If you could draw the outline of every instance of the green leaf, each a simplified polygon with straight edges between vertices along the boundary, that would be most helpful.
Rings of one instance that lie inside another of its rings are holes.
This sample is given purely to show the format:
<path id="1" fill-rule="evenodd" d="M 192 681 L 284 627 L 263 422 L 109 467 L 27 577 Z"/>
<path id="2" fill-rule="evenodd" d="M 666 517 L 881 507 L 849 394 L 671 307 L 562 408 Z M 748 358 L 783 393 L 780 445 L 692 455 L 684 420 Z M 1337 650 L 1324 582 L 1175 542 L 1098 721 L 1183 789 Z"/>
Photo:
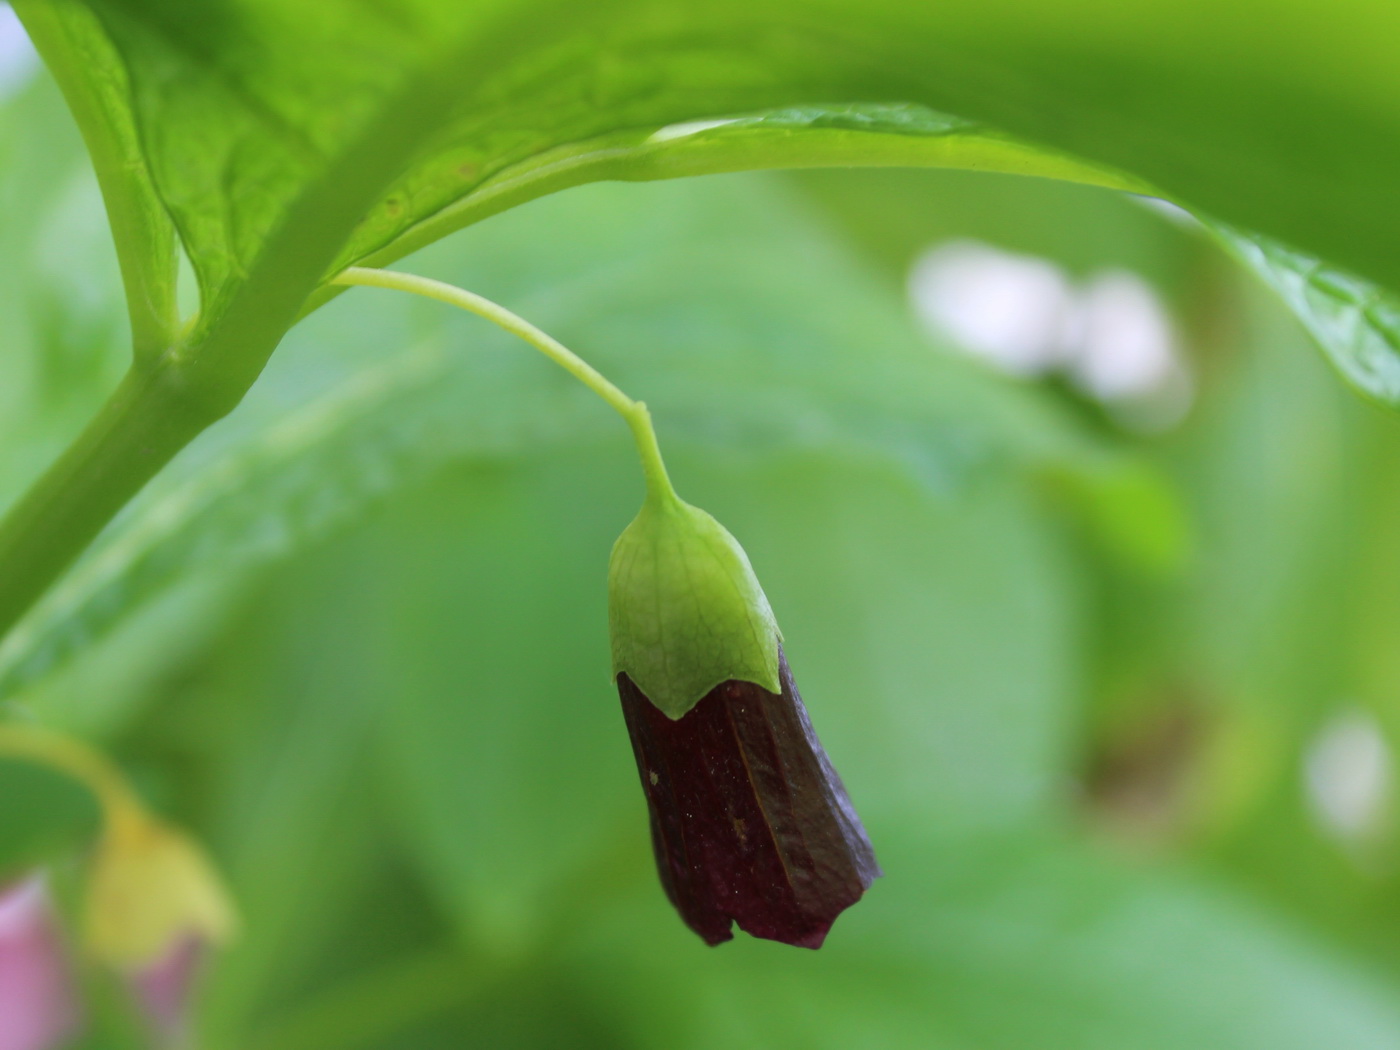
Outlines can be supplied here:
<path id="1" fill-rule="evenodd" d="M 1208 227 L 1283 300 L 1317 342 L 1338 372 L 1358 391 L 1389 408 L 1400 407 L 1400 300 L 1375 284 L 1308 255 L 1286 247 L 1262 235 L 1248 233 L 1213 222 Z"/>
<path id="2" fill-rule="evenodd" d="M 354 231 L 331 270 L 358 261 L 380 266 L 466 225 L 536 196 L 598 179 L 641 180 L 756 168 L 861 165 L 947 166 L 1052 177 L 1148 192 L 1145 182 L 1026 144 L 987 127 L 907 102 L 801 106 L 639 130 L 630 129 L 540 150 L 507 166 L 452 154 L 457 171 L 437 162 L 429 176 L 416 172 Z M 76 5 L 37 6 L 26 18 L 64 86 L 90 144 L 108 199 L 134 312 L 143 304 L 169 315 L 173 281 L 168 231 L 137 144 L 125 72 L 96 22 Z M 1377 288 L 1266 238 L 1217 225 L 1217 232 L 1286 297 L 1343 372 L 1357 386 L 1388 402 L 1400 395 L 1400 366 L 1395 365 L 1396 311 Z M 185 223 L 205 287 L 226 285 L 233 277 L 206 272 L 217 264 L 251 268 L 255 249 L 231 250 L 232 234 L 215 222 Z M 461 169 L 484 164 L 498 170 L 469 188 Z M 234 212 L 221 216 L 225 224 L 250 225 Z M 272 117 L 244 98 L 256 116 Z M 215 191 L 200 197 L 207 208 Z"/>
<path id="3" fill-rule="evenodd" d="M 1220 11 L 1152 1 L 1115 20 L 1100 19 L 1088 2 L 1023 4 L 1007 19 L 965 1 L 931 9 L 885 0 L 859 5 L 797 0 L 713 3 L 704 10 L 630 0 L 588 6 L 536 3 L 473 5 L 417 0 L 388 11 L 373 5 L 240 0 L 199 19 L 166 0 L 91 0 L 130 74 L 132 119 L 145 133 L 147 167 L 199 271 L 208 316 L 219 316 L 245 277 L 272 294 L 259 269 L 314 281 L 304 266 L 365 258 L 516 165 L 537 163 L 549 151 L 622 133 L 635 146 L 660 128 L 786 106 L 904 103 L 964 114 L 1023 138 L 1134 176 L 1227 221 L 1264 231 L 1395 284 L 1399 273 L 1384 223 L 1400 115 L 1379 89 L 1393 82 L 1392 66 L 1370 43 L 1386 35 L 1380 7 L 1347 0 L 1345 16 L 1275 10 L 1255 0 Z M 763 166 L 774 137 L 754 137 L 745 166 Z M 280 249 L 304 256 L 295 264 L 268 254 L 274 233 Z M 1340 53 L 1349 56 L 1342 82 L 1325 72 Z M 314 250 L 291 243 L 288 223 L 316 241 Z M 1263 37 L 1251 29 L 1263 13 L 1277 31 Z M 822 130 L 861 135 L 837 122 Z"/>
<path id="4" fill-rule="evenodd" d="M 1142 105 L 1143 114 L 1087 108 L 1081 78 L 1107 89 L 1118 67 L 1012 47 L 989 67 L 979 52 L 989 41 L 964 37 L 968 12 L 881 5 L 862 10 L 858 35 L 834 34 L 821 16 L 841 10 L 812 0 L 719 5 L 697 35 L 687 10 L 624 0 L 594 8 L 504 3 L 470 11 L 436 0 L 419 0 L 389 14 L 369 5 L 346 4 L 329 17 L 320 6 L 243 0 L 220 7 L 220 17 L 195 19 L 165 0 L 89 0 L 97 21 L 70 10 L 46 32 L 43 9 L 33 16 L 40 40 L 73 97 L 119 129 L 112 150 L 131 177 L 106 179 L 131 300 L 160 304 L 173 297 L 140 286 L 143 232 L 160 226 L 144 188 L 152 186 L 180 232 L 201 284 L 202 313 L 177 346 L 147 357 L 85 436 L 5 522 L 4 542 L 23 572 L 0 612 L 8 627 L 120 505 L 193 436 L 237 405 L 294 319 L 317 302 L 316 287 L 343 264 L 397 253 L 468 220 L 587 178 L 647 178 L 749 167 L 847 163 L 931 163 L 1055 175 L 1164 193 L 1306 245 L 1315 244 L 1396 285 L 1390 254 L 1362 243 L 1350 202 L 1373 191 L 1376 156 L 1356 157 L 1357 190 L 1328 224 L 1290 205 L 1317 175 L 1317 142 L 1345 148 L 1336 131 L 1356 123 L 1339 111 L 1280 164 L 1278 135 L 1255 136 L 1245 117 L 1279 108 L 1267 85 L 1247 110 L 1201 105 L 1199 55 L 1181 73 L 1136 65 L 1133 91 L 1115 91 L 1109 107 Z M 1020 146 L 1003 135 L 940 115 L 929 106 L 967 113 L 1089 162 Z M 46 533 L 35 517 L 62 489 L 64 516 Z M 1262 181 L 1242 193 L 1237 178 L 1252 166 Z M 78 63 L 72 41 L 79 39 L 98 59 Z M 1181 112 L 1162 106 L 1175 92 L 1187 103 Z M 1221 141 L 1246 156 L 1222 156 Z M 1114 39 L 1129 52 L 1137 37 Z M 1037 80 L 1048 90 L 1022 95 Z M 1350 239 L 1327 238 L 1345 226 Z"/>
<path id="5" fill-rule="evenodd" d="M 0 808 L 0 885 L 36 866 L 52 861 L 79 844 L 93 839 L 100 825 L 100 811 L 96 798 L 80 782 L 45 766 L 17 758 L 0 757 L 0 798 L 5 802 Z"/>
<path id="6" fill-rule="evenodd" d="M 334 951 L 338 962 L 390 950 L 381 934 L 412 914 L 411 901 L 381 893 L 389 877 L 385 827 L 375 819 L 384 795 L 363 761 L 382 710 L 396 688 L 377 671 L 379 643 L 369 611 L 382 604 L 375 582 L 344 572 L 345 564 L 376 565 L 376 554 L 352 537 L 334 546 L 332 556 L 292 563 L 228 620 L 216 643 L 193 655 L 194 664 L 212 671 L 171 689 L 152 686 L 145 720 L 133 735 L 135 746 L 189 754 L 188 766 L 164 770 L 175 816 L 207 842 L 240 910 L 240 935 L 220 953 L 199 999 L 210 1035 L 200 1045 L 252 1046 L 247 1037 L 217 1039 L 215 1033 L 227 1026 L 243 1027 L 283 1001 L 328 938 L 347 932 Z M 316 618 L 299 617 L 289 603 L 268 595 L 268 590 L 315 596 L 327 603 Z"/>

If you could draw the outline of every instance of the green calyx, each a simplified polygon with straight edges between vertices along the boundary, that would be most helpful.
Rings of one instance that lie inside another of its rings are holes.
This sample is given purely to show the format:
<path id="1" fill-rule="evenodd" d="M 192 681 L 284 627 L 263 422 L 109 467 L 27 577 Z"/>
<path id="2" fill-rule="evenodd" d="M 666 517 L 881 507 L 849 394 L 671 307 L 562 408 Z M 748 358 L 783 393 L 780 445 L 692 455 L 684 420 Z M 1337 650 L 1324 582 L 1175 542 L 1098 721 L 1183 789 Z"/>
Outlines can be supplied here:
<path id="1" fill-rule="evenodd" d="M 651 701 L 672 719 L 681 717 L 715 687 L 728 680 L 749 681 L 775 693 L 779 692 L 778 661 L 779 632 L 771 609 L 741 545 L 711 515 L 670 495 L 652 495 L 613 546 L 609 574 L 609 613 L 614 677 L 624 672 Z"/>

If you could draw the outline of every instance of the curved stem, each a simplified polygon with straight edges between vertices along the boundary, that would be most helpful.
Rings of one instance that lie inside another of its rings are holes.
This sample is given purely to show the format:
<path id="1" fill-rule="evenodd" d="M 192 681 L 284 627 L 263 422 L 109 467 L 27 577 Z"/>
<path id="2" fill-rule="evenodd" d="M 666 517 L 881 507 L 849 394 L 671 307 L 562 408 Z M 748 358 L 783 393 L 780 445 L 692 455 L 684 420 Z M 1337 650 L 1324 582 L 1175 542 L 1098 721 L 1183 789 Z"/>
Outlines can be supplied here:
<path id="1" fill-rule="evenodd" d="M 648 499 L 658 503 L 679 502 L 665 467 L 649 412 L 644 402 L 635 402 L 633 410 L 625 417 L 634 438 L 647 486 Z"/>
<path id="2" fill-rule="evenodd" d="M 592 390 L 620 415 L 628 425 L 636 444 L 646 482 L 649 500 L 678 501 L 665 467 L 648 410 L 643 402 L 633 400 L 588 363 L 552 337 L 507 309 L 481 296 L 447 283 L 415 275 L 392 271 L 351 266 L 336 276 L 331 284 L 376 287 L 408 292 L 456 306 L 490 321 L 533 346 Z"/>
<path id="3" fill-rule="evenodd" d="M 7 723 L 0 726 L 0 755 L 28 760 L 51 768 L 71 777 L 88 788 L 98 800 L 107 826 L 125 825 L 144 818 L 144 807 L 116 765 L 102 753 L 70 737 L 34 727 Z"/>

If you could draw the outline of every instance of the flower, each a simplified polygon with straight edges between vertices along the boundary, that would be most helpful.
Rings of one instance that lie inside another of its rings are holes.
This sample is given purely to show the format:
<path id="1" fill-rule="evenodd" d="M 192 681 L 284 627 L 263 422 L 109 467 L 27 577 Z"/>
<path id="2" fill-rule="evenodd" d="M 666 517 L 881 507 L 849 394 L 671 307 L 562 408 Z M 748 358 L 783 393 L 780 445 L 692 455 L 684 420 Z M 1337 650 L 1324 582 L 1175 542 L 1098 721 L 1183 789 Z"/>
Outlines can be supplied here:
<path id="1" fill-rule="evenodd" d="M 686 923 L 711 946 L 731 939 L 731 920 L 753 936 L 819 949 L 836 917 L 860 898 L 880 872 L 863 826 L 813 730 L 785 659 L 780 652 L 781 693 L 772 693 L 753 683 L 730 680 L 717 687 L 678 720 L 665 715 L 623 674 L 618 677 L 619 693 L 649 808 L 654 851 L 663 887 Z"/>
<path id="2" fill-rule="evenodd" d="M 17 768 L 36 767 L 59 775 L 59 780 L 85 789 L 77 805 L 70 805 L 70 832 L 87 830 L 87 812 L 81 800 L 90 800 L 101 815 L 102 831 L 86 874 L 84 920 L 86 945 L 94 959 L 115 969 L 125 979 L 160 1045 L 173 1045 L 184 1041 L 185 1015 L 192 979 L 206 948 L 226 941 L 235 926 L 234 909 L 212 864 L 195 841 L 151 814 L 111 759 L 80 740 L 41 727 L 0 723 L 0 759 L 18 760 Z M 4 941 L 7 897 L 0 896 L 0 1029 L 12 1004 L 5 996 L 10 979 Z M 36 970 L 32 967 L 13 971 L 28 981 L 42 971 L 52 985 L 57 969 Z M 6 1032 L 0 1032 L 0 1050 L 29 1050 L 30 1042 L 5 1043 Z M 49 998 L 26 994 L 27 998 L 48 1002 Z"/>
<path id="3" fill-rule="evenodd" d="M 615 545 L 610 568 L 610 614 L 614 674 L 649 810 L 654 852 L 663 888 L 685 922 L 711 946 L 732 938 L 732 922 L 755 936 L 815 949 L 822 945 L 835 919 L 862 896 L 880 872 L 867 836 L 842 783 L 818 741 L 788 667 L 773 614 L 741 546 L 713 517 L 676 499 L 651 499 Z"/>
<path id="4" fill-rule="evenodd" d="M 77 1026 L 79 1014 L 72 974 L 43 879 L 36 875 L 0 890 L 0 1050 L 50 1050 L 65 1045 Z"/>
<path id="5" fill-rule="evenodd" d="M 192 839 L 140 809 L 123 808 L 113 814 L 96 852 L 88 878 L 85 915 L 86 939 L 93 956 L 125 975 L 149 1023 L 164 1040 L 175 1041 L 183 1030 L 190 986 L 204 950 L 227 940 L 236 925 L 232 905 L 209 859 Z"/>

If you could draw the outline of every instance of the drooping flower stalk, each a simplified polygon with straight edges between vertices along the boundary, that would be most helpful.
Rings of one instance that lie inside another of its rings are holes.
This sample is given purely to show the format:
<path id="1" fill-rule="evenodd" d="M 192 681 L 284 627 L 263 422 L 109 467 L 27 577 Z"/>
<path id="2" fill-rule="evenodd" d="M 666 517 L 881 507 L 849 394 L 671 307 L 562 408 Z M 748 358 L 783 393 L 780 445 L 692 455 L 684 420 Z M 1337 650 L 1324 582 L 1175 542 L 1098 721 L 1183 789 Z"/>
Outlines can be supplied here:
<path id="1" fill-rule="evenodd" d="M 613 547 L 609 572 L 609 610 L 613 671 L 647 801 L 657 866 L 664 889 L 686 923 L 711 946 L 731 938 L 732 922 L 753 935 L 811 948 L 820 947 L 836 917 L 860 898 L 880 872 L 866 833 L 812 728 L 781 648 L 781 633 L 744 550 L 713 516 L 680 500 L 667 474 L 648 411 L 556 340 L 493 302 L 442 282 L 390 271 L 349 268 L 332 283 L 402 290 L 462 307 L 518 335 L 579 379 L 619 413 L 633 432 L 647 484 L 644 506 Z"/>

